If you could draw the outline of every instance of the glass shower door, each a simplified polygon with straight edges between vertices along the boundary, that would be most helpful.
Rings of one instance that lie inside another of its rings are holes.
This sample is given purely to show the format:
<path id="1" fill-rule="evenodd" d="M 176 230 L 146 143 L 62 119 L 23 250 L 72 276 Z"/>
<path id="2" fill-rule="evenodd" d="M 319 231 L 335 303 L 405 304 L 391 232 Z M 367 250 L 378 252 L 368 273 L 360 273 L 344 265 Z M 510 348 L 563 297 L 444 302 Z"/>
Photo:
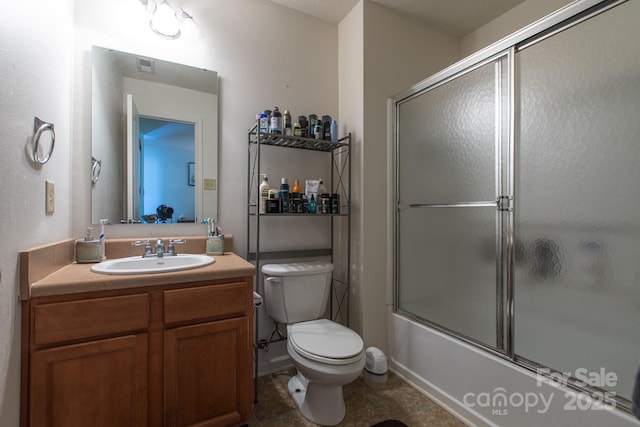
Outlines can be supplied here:
<path id="1" fill-rule="evenodd" d="M 517 254 L 514 273 L 515 293 L 515 352 L 519 356 L 569 374 L 579 379 L 591 376 L 595 386 L 628 399 L 631 394 L 633 379 L 640 363 L 640 186 L 640 47 L 636 20 L 640 13 L 640 2 L 629 1 L 517 52 L 518 83 L 521 106 L 519 116 L 519 141 L 517 147 L 515 226 L 517 241 L 522 250 Z"/>
<path id="2" fill-rule="evenodd" d="M 398 310 L 493 348 L 500 347 L 496 324 L 501 322 L 501 289 L 500 270 L 496 264 L 497 239 L 501 238 L 501 218 L 496 209 L 496 199 L 502 188 L 502 144 L 507 128 L 507 69 L 505 56 L 490 60 L 454 78 L 403 101 L 397 111 L 397 209 L 397 251 L 396 270 L 398 286 L 396 298 Z"/>

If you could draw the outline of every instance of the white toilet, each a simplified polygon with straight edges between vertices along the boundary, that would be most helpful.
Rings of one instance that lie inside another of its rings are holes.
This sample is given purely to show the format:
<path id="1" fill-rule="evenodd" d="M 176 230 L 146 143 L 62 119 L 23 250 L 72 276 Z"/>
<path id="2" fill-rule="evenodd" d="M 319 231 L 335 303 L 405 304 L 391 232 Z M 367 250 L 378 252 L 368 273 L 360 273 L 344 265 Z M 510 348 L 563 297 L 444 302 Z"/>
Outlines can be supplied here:
<path id="1" fill-rule="evenodd" d="M 288 389 L 302 414 L 309 420 L 317 424 L 329 426 L 336 425 L 344 419 L 345 409 L 342 386 L 354 381 L 361 373 L 365 364 L 363 341 L 359 335 L 350 329 L 332 321 L 320 318 L 325 314 L 330 294 L 333 264 L 324 262 L 306 262 L 304 263 L 276 264 L 264 264 L 261 271 L 265 274 L 264 289 L 264 301 L 267 312 L 274 321 L 287 324 L 288 353 L 297 369 L 297 374 L 288 382 Z"/>

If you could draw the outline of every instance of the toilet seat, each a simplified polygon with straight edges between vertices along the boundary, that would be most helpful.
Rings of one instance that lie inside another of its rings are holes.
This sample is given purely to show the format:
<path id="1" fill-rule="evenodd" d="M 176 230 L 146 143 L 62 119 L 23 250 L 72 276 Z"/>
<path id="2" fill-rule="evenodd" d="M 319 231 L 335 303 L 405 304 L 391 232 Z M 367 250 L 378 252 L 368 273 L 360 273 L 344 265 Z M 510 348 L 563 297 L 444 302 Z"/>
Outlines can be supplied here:
<path id="1" fill-rule="evenodd" d="M 344 326 L 326 319 L 321 319 L 289 325 L 288 337 L 292 348 L 299 354 L 307 358 L 318 362 L 336 365 L 350 364 L 359 361 L 363 356 L 363 342 L 360 336 L 352 330 Z"/>

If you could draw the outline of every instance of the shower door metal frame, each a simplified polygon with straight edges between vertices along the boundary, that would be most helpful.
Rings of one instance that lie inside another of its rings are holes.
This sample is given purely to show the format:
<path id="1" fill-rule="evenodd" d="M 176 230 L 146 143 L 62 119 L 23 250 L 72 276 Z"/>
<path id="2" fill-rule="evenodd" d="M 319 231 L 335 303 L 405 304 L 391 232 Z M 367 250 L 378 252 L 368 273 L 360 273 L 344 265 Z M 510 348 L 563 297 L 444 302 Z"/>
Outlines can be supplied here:
<path id="1" fill-rule="evenodd" d="M 506 237 L 502 231 L 504 227 L 504 212 L 512 211 L 513 191 L 513 185 L 507 185 L 514 180 L 504 179 L 503 171 L 513 171 L 512 165 L 503 166 L 503 149 L 512 145 L 513 123 L 509 113 L 508 136 L 511 140 L 506 143 L 502 140 L 502 131 L 503 127 L 502 118 L 502 104 L 495 110 L 495 123 L 497 131 L 495 137 L 495 192 L 493 200 L 449 203 L 416 203 L 401 205 L 398 200 L 399 184 L 397 177 L 398 165 L 397 153 L 399 149 L 399 138 L 397 125 L 399 116 L 398 106 L 440 86 L 489 64 L 495 64 L 496 100 L 501 100 L 502 96 L 499 80 L 501 73 L 501 61 L 507 58 L 507 68 L 513 63 L 512 50 L 498 52 L 448 76 L 423 89 L 410 94 L 399 100 L 394 100 L 395 106 L 395 114 L 393 118 L 394 134 L 394 154 L 395 198 L 394 224 L 395 236 L 399 235 L 399 225 L 397 219 L 397 215 L 400 208 L 417 208 L 421 209 L 446 208 L 464 208 L 493 207 L 500 213 L 496 215 L 495 233 L 496 242 L 496 346 L 492 347 L 433 322 L 419 317 L 411 313 L 398 309 L 398 286 L 394 286 L 394 311 L 399 312 L 406 316 L 428 324 L 437 329 L 455 336 L 466 342 L 471 343 L 499 356 L 504 357 L 504 332 L 505 328 L 504 305 L 504 255 L 501 242 Z M 398 284 L 399 274 L 397 267 L 399 256 L 397 237 L 394 241 L 394 282 Z M 508 83 L 507 110 L 513 103 L 513 84 L 510 77 L 513 70 L 508 70 Z M 512 155 L 508 154 L 507 159 Z"/>
<path id="2" fill-rule="evenodd" d="M 485 48 L 420 82 L 409 89 L 394 96 L 391 100 L 393 111 L 391 118 L 393 154 L 393 205 L 392 226 L 394 231 L 393 248 L 393 311 L 422 323 L 524 368 L 552 379 L 561 372 L 517 355 L 514 348 L 516 315 L 514 311 L 515 303 L 514 264 L 515 212 L 517 201 L 515 191 L 515 150 L 517 137 L 516 68 L 515 56 L 517 52 L 629 0 L 583 0 L 571 3 L 550 15 Z M 441 205 L 437 204 L 414 204 L 403 207 L 422 208 L 493 206 L 502 213 L 496 216 L 496 242 L 500 244 L 496 249 L 496 300 L 500 303 L 496 307 L 496 349 L 448 328 L 399 309 L 398 237 L 399 233 L 398 213 L 401 206 L 399 202 L 399 130 L 399 105 L 465 74 L 481 66 L 507 56 L 508 78 L 508 141 L 500 146 L 507 151 L 507 165 L 498 165 L 502 155 L 496 154 L 496 182 L 497 196 L 495 202 L 478 202 Z M 610 397 L 600 389 L 589 386 L 573 378 L 568 378 L 565 385 L 581 393 L 587 393 L 597 400 L 627 412 L 631 412 L 631 401 L 617 396 Z M 506 174 L 506 181 L 499 177 L 500 169 Z M 506 233 L 502 233 L 504 222 L 506 220 Z"/>

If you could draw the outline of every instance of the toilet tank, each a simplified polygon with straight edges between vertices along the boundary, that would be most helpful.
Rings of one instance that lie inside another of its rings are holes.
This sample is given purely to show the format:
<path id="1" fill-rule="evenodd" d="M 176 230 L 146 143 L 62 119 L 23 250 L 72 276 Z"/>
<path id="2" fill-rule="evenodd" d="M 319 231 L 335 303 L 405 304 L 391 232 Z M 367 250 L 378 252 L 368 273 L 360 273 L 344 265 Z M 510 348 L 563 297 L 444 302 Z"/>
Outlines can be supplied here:
<path id="1" fill-rule="evenodd" d="M 305 262 L 303 263 L 271 264 L 264 265 L 261 270 L 264 275 L 264 302 L 267 313 L 275 322 L 289 324 L 321 318 L 325 312 L 328 303 L 332 278 L 333 264 L 326 262 Z"/>

